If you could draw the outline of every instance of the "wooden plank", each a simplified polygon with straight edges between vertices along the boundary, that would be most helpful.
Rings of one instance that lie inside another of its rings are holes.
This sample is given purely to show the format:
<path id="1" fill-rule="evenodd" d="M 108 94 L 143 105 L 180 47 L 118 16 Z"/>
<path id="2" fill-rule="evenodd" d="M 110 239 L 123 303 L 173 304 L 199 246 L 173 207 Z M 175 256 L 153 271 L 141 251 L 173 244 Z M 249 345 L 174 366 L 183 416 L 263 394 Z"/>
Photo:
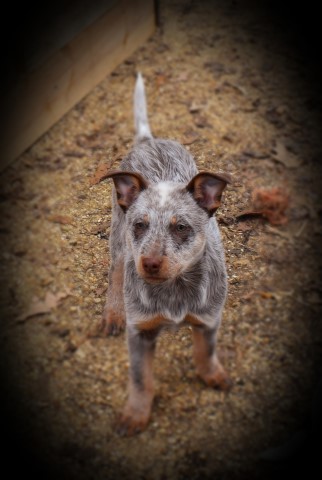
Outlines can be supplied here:
<path id="1" fill-rule="evenodd" d="M 40 10 L 37 4 L 37 13 L 39 16 L 37 23 L 37 27 L 32 28 L 28 36 L 28 41 L 23 43 L 21 47 L 25 65 L 25 70 L 30 71 L 40 66 L 49 58 L 61 48 L 70 43 L 74 38 L 78 34 L 108 12 L 119 0 L 56 0 Z M 32 16 L 26 19 L 28 25 L 33 20 Z"/>
<path id="2" fill-rule="evenodd" d="M 119 0 L 110 10 L 81 32 L 71 41 L 54 54 L 42 65 L 37 69 L 27 74 L 7 99 L 6 120 L 6 126 L 2 129 L 1 150 L 1 167 L 3 168 L 30 146 L 109 73 L 120 63 L 132 53 L 153 33 L 155 26 L 153 0 Z"/>

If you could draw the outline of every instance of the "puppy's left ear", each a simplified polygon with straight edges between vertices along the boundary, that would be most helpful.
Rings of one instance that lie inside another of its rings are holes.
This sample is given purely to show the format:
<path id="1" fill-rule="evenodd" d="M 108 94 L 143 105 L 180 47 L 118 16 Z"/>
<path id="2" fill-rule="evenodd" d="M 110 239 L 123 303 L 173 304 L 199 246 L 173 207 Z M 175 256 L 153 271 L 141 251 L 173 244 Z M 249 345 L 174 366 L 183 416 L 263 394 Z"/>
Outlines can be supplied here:
<path id="1" fill-rule="evenodd" d="M 199 206 L 208 212 L 209 216 L 213 214 L 221 204 L 221 200 L 222 194 L 227 184 L 231 182 L 231 177 L 227 174 L 215 174 L 211 172 L 201 172 L 194 177 L 189 183 L 186 188 L 193 196 Z"/>

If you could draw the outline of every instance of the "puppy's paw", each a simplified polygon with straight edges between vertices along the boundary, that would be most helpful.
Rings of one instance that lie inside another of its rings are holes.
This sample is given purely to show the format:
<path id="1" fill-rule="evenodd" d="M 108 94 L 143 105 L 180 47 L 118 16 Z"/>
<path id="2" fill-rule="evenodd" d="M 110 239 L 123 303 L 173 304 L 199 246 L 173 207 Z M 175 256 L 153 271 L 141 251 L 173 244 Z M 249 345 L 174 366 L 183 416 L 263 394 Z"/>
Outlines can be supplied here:
<path id="1" fill-rule="evenodd" d="M 222 373 L 216 375 L 212 378 L 208 384 L 210 386 L 216 389 L 226 392 L 230 391 L 233 385 L 233 382 L 229 376 L 225 371 L 224 373 L 220 372 Z"/>
<path id="2" fill-rule="evenodd" d="M 111 336 L 111 335 L 115 336 L 120 334 L 125 328 L 125 315 L 124 311 L 117 312 L 114 310 L 107 307 L 104 310 L 100 324 L 98 328 L 100 335 L 105 336 Z"/>
<path id="3" fill-rule="evenodd" d="M 135 412 L 130 412 L 126 411 L 119 417 L 116 423 L 115 427 L 115 431 L 121 436 L 132 436 L 137 434 L 141 432 L 146 429 L 149 420 L 149 416 L 141 413 Z"/>
<path id="4" fill-rule="evenodd" d="M 226 392 L 230 391 L 233 385 L 233 383 L 231 379 L 223 367 L 220 364 L 220 367 L 217 367 L 215 371 L 207 374 L 201 375 L 202 380 L 209 386 L 216 389 Z"/>

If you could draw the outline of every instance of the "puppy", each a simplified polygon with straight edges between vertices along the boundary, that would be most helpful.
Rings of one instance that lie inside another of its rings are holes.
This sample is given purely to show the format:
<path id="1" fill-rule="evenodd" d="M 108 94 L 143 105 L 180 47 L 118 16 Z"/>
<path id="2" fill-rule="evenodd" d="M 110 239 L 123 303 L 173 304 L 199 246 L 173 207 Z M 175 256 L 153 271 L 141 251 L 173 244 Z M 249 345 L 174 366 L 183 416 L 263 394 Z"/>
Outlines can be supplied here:
<path id="1" fill-rule="evenodd" d="M 224 254 L 217 222 L 213 216 L 220 204 L 223 191 L 230 180 L 228 175 L 208 172 L 198 172 L 195 162 L 189 152 L 177 142 L 153 138 L 148 122 L 143 77 L 138 73 L 134 94 L 134 112 L 136 131 L 136 141 L 134 147 L 122 161 L 119 171 L 110 171 L 107 176 L 114 181 L 112 221 L 110 239 L 111 265 L 109 275 L 109 285 L 102 326 L 106 335 L 117 335 L 126 325 L 130 367 L 129 397 L 118 423 L 119 434 L 131 435 L 143 430 L 148 424 L 153 398 L 153 385 L 152 362 L 158 334 L 165 326 L 191 324 L 194 346 L 194 357 L 197 373 L 207 385 L 224 390 L 229 390 L 231 382 L 216 354 L 216 337 L 226 297 L 227 281 Z"/>

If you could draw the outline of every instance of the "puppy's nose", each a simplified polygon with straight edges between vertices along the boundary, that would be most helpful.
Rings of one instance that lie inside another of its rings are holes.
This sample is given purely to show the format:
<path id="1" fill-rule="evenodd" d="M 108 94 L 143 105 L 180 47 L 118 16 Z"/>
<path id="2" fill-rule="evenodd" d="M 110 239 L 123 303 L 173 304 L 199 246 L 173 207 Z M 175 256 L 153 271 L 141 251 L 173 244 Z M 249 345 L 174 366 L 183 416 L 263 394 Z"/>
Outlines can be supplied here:
<path id="1" fill-rule="evenodd" d="M 162 262 L 162 258 L 158 257 L 143 257 L 142 262 L 143 268 L 145 272 L 151 275 L 155 275 L 159 273 L 161 266 Z"/>

